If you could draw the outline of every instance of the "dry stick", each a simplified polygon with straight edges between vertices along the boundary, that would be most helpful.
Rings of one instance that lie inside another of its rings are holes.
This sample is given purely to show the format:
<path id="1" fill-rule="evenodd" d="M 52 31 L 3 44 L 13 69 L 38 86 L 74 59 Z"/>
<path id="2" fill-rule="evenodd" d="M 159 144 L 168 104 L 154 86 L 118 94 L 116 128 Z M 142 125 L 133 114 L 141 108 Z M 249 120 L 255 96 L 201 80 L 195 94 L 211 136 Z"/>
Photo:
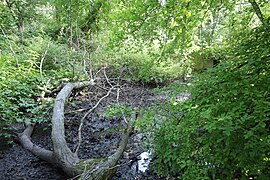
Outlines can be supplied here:
<path id="1" fill-rule="evenodd" d="M 106 67 L 103 69 L 104 73 L 104 77 L 105 77 L 108 84 L 112 87 L 113 87 L 113 86 L 107 76 L 106 71 L 105 72 Z"/>
<path id="2" fill-rule="evenodd" d="M 120 107 L 119 99 L 120 91 L 119 78 L 121 77 L 122 71 L 120 75 L 118 78 L 118 82 L 116 86 L 118 87 L 117 90 L 117 98 L 116 96 L 117 105 Z M 104 75 L 106 79 L 107 83 L 113 87 L 113 86 L 108 78 L 104 67 Z M 125 123 L 128 124 L 127 120 L 122 109 L 120 108 L 121 113 Z"/>
<path id="3" fill-rule="evenodd" d="M 111 92 L 114 88 L 114 87 L 115 86 L 111 87 L 105 96 L 101 97 L 97 103 L 88 111 L 85 114 L 81 119 L 80 121 L 80 125 L 78 129 L 78 137 L 79 141 L 77 147 L 75 151 L 75 154 L 77 154 L 81 143 L 82 142 L 81 133 L 82 128 L 85 118 L 99 105 L 103 99 L 109 96 Z"/>
<path id="4" fill-rule="evenodd" d="M 85 74 L 90 80 L 93 79 L 94 79 L 92 73 L 91 68 L 90 71 L 90 76 L 86 69 L 86 62 L 85 57 L 87 53 L 85 46 L 84 48 L 84 52 L 82 58 L 84 59 L 83 62 L 83 70 Z M 91 64 L 91 61 L 89 57 L 90 62 Z"/>
<path id="5" fill-rule="evenodd" d="M 40 72 L 40 76 L 43 83 L 44 80 L 43 75 L 43 63 L 45 59 L 48 49 L 50 45 L 49 43 L 45 51 L 42 55 L 39 68 Z M 51 91 L 47 91 L 47 88 L 45 84 L 44 87 L 44 92 L 41 93 L 40 97 L 44 98 L 46 93 L 48 93 Z M 39 85 L 38 88 L 40 88 Z"/>
<path id="6" fill-rule="evenodd" d="M 88 78 L 93 79 L 91 71 L 90 72 L 90 77 L 87 71 L 86 70 L 86 62 L 84 58 L 83 63 L 83 67 L 84 65 L 83 70 L 85 74 Z"/>
<path id="7" fill-rule="evenodd" d="M 39 69 L 40 71 L 40 75 L 43 82 L 43 75 L 42 70 L 43 72 L 42 66 L 43 68 L 43 63 L 45 59 L 48 49 L 50 45 L 49 43 L 45 51 L 42 55 L 42 56 Z"/>

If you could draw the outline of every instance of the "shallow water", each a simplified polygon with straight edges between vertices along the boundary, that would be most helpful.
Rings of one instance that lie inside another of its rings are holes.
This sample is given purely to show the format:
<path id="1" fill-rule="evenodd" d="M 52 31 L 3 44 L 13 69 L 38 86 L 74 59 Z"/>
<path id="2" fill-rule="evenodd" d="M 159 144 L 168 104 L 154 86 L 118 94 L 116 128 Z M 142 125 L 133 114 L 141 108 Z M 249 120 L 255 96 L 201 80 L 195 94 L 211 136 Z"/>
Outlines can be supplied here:
<path id="1" fill-rule="evenodd" d="M 139 157 L 140 157 L 140 160 L 138 162 L 138 170 L 142 172 L 146 172 L 146 171 L 149 167 L 149 166 L 151 159 L 150 157 L 151 153 L 149 152 L 145 152 L 141 153 Z"/>

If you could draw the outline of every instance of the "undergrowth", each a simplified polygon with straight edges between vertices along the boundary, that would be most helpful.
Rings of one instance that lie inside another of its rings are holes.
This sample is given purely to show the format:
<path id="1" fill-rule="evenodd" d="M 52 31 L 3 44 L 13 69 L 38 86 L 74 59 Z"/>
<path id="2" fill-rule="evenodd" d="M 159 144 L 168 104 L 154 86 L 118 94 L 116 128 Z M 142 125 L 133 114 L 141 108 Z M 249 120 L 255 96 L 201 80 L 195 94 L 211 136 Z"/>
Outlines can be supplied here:
<path id="1" fill-rule="evenodd" d="M 168 110 L 167 117 L 156 130 L 154 140 L 154 147 L 155 165 L 160 175 L 177 177 L 181 179 L 232 179 L 249 178 L 254 177 L 260 179 L 267 179 L 270 175 L 269 162 L 270 152 L 269 150 L 270 138 L 269 134 L 270 130 L 269 124 L 270 112 L 269 108 L 270 102 L 270 59 L 269 55 L 270 37 L 268 26 L 255 29 L 245 38 L 240 43 L 235 45 L 234 50 L 235 56 L 226 61 L 224 61 L 214 68 L 208 70 L 198 76 L 192 83 L 190 90 L 191 94 L 191 98 L 182 103 L 174 104 L 168 104 L 163 108 Z"/>

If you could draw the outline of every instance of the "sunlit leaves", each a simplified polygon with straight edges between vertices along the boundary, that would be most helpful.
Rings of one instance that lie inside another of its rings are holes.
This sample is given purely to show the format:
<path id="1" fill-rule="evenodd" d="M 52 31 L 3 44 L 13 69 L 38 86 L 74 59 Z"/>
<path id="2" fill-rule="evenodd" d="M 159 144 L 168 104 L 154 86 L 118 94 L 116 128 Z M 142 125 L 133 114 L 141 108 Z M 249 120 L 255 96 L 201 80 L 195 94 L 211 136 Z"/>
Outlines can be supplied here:
<path id="1" fill-rule="evenodd" d="M 221 20 L 226 20 L 227 15 L 233 11 L 236 1 L 191 1 L 187 0 L 183 1 L 176 1 L 170 0 L 162 2 L 148 0 L 146 1 L 140 0 L 142 1 L 126 1 L 125 3 L 121 1 L 116 4 L 112 0 L 113 9 L 110 15 L 113 29 L 112 29 L 112 42 L 118 44 L 118 42 L 131 36 L 137 39 L 142 39 L 144 43 L 151 43 L 153 40 L 158 39 L 165 49 L 165 52 L 170 53 L 177 49 L 182 49 L 182 54 L 185 49 L 191 46 L 191 42 L 200 43 L 196 45 L 201 46 L 200 42 L 194 40 L 199 38 L 202 41 L 212 42 L 212 39 L 215 39 L 214 35 L 216 30 L 222 27 L 219 24 Z M 208 34 L 197 33 L 204 25 L 205 31 L 209 31 Z M 210 25 L 206 25 L 208 21 L 212 21 Z M 142 46 L 144 45 L 140 44 L 138 45 Z"/>
<path id="2" fill-rule="evenodd" d="M 156 134 L 155 148 L 158 160 L 156 162 L 159 172 L 165 175 L 171 174 L 183 178 L 193 178 L 194 173 L 201 174 L 197 177 L 205 177 L 204 172 L 208 172 L 207 178 L 226 178 L 233 179 L 236 172 L 240 173 L 242 177 L 255 176 L 262 179 L 269 175 L 269 163 L 262 160 L 270 156 L 269 147 L 269 134 L 270 112 L 269 108 L 270 96 L 270 67 L 269 48 L 264 47 L 270 47 L 268 27 L 255 28 L 253 32 L 246 34 L 246 38 L 241 40 L 232 51 L 237 56 L 231 57 L 229 61 L 220 63 L 218 66 L 200 75 L 191 88 L 192 98 L 177 106 L 179 110 L 184 112 L 181 118 L 170 116 L 169 120 L 164 122 L 163 126 Z M 175 106 L 171 106 L 171 113 L 175 113 Z M 165 156 L 159 155 L 166 152 Z"/>

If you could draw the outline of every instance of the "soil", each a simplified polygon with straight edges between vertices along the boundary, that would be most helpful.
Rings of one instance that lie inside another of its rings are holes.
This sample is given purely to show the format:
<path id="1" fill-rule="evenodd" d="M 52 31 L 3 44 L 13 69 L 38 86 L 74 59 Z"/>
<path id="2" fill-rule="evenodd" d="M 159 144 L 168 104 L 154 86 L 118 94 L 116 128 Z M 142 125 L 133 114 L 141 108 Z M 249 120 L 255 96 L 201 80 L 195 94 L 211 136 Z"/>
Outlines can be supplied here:
<path id="1" fill-rule="evenodd" d="M 114 153 L 121 138 L 122 132 L 125 126 L 124 120 L 120 117 L 106 118 L 105 113 L 106 108 L 116 103 L 117 96 L 115 91 L 97 107 L 94 112 L 89 115 L 85 121 L 82 132 L 83 141 L 78 152 L 80 159 L 89 158 L 99 158 L 106 157 Z M 0 152 L 0 180 L 21 180 L 25 179 L 29 180 L 33 179 L 49 180 L 63 180 L 68 178 L 61 170 L 36 157 L 16 143 L 13 147 L 6 147 L 0 140 L 1 145 Z M 92 87 L 87 90 L 75 93 L 71 96 L 70 101 L 65 108 L 65 117 L 66 139 L 72 151 L 74 151 L 78 142 L 77 133 L 80 121 L 85 112 L 81 109 L 88 109 L 95 105 L 99 99 L 108 92 L 102 88 Z M 135 130 L 131 136 L 125 152 L 119 162 L 118 168 L 113 180 L 121 180 L 160 179 L 151 166 L 144 172 L 138 170 L 139 155 L 147 150 L 144 146 L 144 140 L 146 135 Z M 155 100 L 154 94 L 146 88 L 129 84 L 121 88 L 121 92 L 119 98 L 119 102 L 131 107 L 139 107 L 151 105 Z M 49 123 L 37 124 L 31 140 L 36 144 L 47 149 L 52 150 L 52 142 L 50 137 L 51 129 Z"/>

